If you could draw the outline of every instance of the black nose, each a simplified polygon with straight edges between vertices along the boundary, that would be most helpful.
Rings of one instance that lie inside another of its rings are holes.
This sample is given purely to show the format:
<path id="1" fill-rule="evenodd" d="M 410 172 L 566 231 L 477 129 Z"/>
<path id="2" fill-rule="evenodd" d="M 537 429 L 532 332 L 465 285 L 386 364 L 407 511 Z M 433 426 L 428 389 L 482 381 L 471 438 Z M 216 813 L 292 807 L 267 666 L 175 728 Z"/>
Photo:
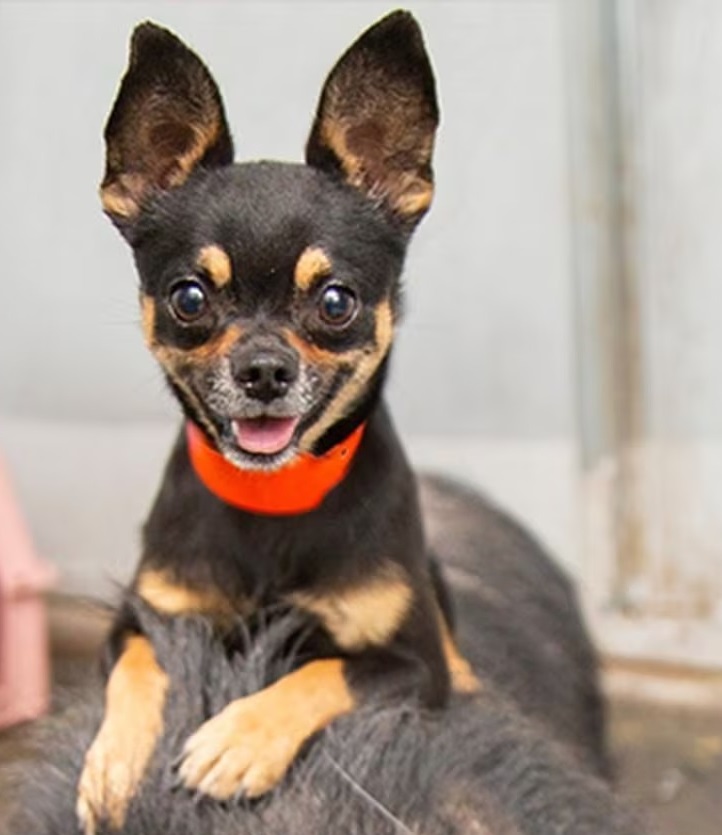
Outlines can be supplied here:
<path id="1" fill-rule="evenodd" d="M 280 348 L 274 349 L 260 349 L 249 347 L 232 358 L 231 365 L 233 376 L 249 397 L 264 402 L 268 402 L 285 395 L 298 376 L 298 358 L 291 351 Z"/>

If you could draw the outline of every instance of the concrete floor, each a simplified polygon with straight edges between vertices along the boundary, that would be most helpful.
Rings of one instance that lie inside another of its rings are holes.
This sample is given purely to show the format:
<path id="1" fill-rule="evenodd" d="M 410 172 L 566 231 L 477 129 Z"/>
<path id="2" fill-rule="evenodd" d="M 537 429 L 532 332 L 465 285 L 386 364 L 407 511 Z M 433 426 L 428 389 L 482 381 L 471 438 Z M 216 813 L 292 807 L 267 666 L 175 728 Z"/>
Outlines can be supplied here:
<path id="1" fill-rule="evenodd" d="M 610 728 L 620 790 L 638 808 L 646 809 L 653 825 L 661 835 L 720 835 L 722 831 L 722 703 L 717 710 L 703 710 L 633 701 L 611 700 Z"/>
<path id="2" fill-rule="evenodd" d="M 713 695 L 704 708 L 665 703 L 659 699 L 640 699 L 632 694 L 614 695 L 610 698 L 610 732 L 617 772 L 619 789 L 636 807 L 646 811 L 654 830 L 661 835 L 720 835 L 722 831 L 722 699 L 716 700 L 719 677 L 709 683 L 697 682 L 697 693 Z M 54 682 L 57 693 L 83 679 L 96 656 L 107 621 L 106 614 L 90 606 L 70 607 L 56 600 L 51 609 L 51 628 L 54 665 Z M 25 729 L 17 728 L 0 734 L 0 764 L 11 761 L 22 754 Z M 2 832 L 2 793 L 0 789 L 0 832 Z M 662 681 L 656 692 L 667 692 Z M 615 679 L 613 668 L 606 680 Z"/>

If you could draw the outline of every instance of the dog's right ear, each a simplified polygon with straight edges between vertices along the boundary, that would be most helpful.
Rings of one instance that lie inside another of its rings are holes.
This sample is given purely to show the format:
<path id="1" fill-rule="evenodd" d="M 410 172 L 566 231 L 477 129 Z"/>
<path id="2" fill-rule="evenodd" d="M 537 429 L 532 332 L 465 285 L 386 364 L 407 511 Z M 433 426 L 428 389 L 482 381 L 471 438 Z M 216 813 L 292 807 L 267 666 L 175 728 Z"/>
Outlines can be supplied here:
<path id="1" fill-rule="evenodd" d="M 148 21 L 136 27 L 131 38 L 129 64 L 105 129 L 106 167 L 100 191 L 103 208 L 124 233 L 129 229 L 145 202 L 154 195 L 183 183 L 196 167 L 213 167 L 230 164 L 233 159 L 233 145 L 217 85 L 203 62 L 171 32 Z"/>
<path id="2" fill-rule="evenodd" d="M 409 12 L 397 11 L 386 16 L 361 35 L 332 69 L 324 86 L 306 149 L 306 159 L 309 164 L 344 180 L 387 210 L 409 228 L 413 228 L 430 206 L 433 193 L 432 153 L 439 116 L 433 72 L 419 25 Z"/>

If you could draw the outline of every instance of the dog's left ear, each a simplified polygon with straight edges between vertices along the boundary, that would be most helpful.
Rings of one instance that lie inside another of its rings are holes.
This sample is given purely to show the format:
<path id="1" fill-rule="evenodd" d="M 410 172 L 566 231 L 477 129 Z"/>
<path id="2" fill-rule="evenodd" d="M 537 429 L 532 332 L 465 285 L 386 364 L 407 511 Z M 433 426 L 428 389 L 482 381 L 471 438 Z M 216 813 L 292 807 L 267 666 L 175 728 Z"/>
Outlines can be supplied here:
<path id="1" fill-rule="evenodd" d="M 412 14 L 396 10 L 364 33 L 339 60 L 326 81 L 306 149 L 306 159 L 309 164 L 341 177 L 389 210 L 393 216 L 410 225 L 417 223 L 430 205 L 433 193 L 432 154 L 439 114 L 433 74 L 420 29 Z"/>
<path id="2" fill-rule="evenodd" d="M 147 21 L 135 28 L 131 39 L 129 65 L 105 128 L 106 152 L 106 168 L 100 191 L 104 210 L 125 233 L 148 199 L 159 193 L 183 183 L 196 167 L 215 167 L 233 162 L 233 146 L 220 94 L 211 74 L 199 57 L 171 32 Z"/>

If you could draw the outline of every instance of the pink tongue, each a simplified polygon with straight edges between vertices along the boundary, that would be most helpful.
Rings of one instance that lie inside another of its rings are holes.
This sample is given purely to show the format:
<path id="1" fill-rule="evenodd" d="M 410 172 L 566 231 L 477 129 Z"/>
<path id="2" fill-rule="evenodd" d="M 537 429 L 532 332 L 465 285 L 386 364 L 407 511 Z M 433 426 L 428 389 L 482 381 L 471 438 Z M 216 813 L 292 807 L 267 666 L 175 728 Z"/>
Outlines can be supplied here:
<path id="1" fill-rule="evenodd" d="M 281 451 L 290 443 L 298 422 L 298 418 L 277 418 L 263 417 L 255 419 L 240 419 L 233 421 L 233 429 L 237 443 L 246 452 L 256 454 L 273 454 Z"/>

